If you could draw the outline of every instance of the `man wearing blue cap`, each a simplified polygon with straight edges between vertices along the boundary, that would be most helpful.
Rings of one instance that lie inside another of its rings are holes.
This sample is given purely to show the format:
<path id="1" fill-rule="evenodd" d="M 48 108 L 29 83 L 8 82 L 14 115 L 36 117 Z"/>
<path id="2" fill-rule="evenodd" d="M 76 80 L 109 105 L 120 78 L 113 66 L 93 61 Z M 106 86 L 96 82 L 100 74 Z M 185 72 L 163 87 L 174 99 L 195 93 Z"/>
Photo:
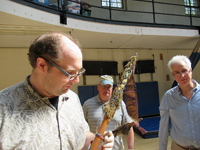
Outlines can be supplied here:
<path id="1" fill-rule="evenodd" d="M 99 93 L 99 94 L 85 101 L 83 107 L 85 118 L 89 125 L 90 129 L 91 132 L 96 133 L 96 129 L 100 126 L 103 120 L 104 116 L 104 108 L 105 106 L 109 101 L 112 95 L 113 85 L 113 78 L 110 76 L 106 75 L 102 75 L 100 78 L 99 84 L 97 85 L 97 89 Z M 122 101 L 121 107 L 116 111 L 114 117 L 109 123 L 106 129 L 106 131 L 111 130 L 113 130 L 122 125 L 125 123 L 132 122 L 132 120 L 129 116 L 127 112 L 125 103 Z M 116 137 L 115 138 L 114 143 L 113 150 L 124 150 L 124 145 L 123 141 L 122 134 L 121 134 Z M 134 144 L 134 133 L 132 127 L 128 136 L 126 136 L 128 146 L 128 150 L 133 150 Z"/>

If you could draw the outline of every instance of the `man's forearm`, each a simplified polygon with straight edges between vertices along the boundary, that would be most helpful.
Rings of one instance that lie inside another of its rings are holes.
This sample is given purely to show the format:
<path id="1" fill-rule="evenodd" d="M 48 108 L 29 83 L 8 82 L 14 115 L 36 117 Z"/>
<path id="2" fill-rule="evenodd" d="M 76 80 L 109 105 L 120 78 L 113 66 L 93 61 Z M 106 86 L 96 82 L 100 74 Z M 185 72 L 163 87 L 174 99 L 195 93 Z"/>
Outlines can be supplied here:
<path id="1" fill-rule="evenodd" d="M 87 131 L 86 134 L 86 140 L 83 148 L 81 149 L 83 150 L 87 150 L 88 147 L 91 141 L 93 141 L 95 137 L 95 134 L 91 133 L 93 132 Z"/>

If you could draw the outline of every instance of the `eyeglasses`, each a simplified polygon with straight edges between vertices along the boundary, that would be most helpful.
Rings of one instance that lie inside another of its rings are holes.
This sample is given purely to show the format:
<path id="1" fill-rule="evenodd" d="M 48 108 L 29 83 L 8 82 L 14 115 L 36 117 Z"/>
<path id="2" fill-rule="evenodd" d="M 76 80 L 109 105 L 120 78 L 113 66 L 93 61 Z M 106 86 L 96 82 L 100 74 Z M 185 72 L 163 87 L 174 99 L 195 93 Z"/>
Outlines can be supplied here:
<path id="1" fill-rule="evenodd" d="M 83 68 L 82 68 L 78 71 L 79 73 L 72 75 L 71 75 L 63 69 L 50 60 L 46 58 L 39 56 L 42 58 L 48 61 L 63 73 L 68 77 L 69 77 L 69 81 L 71 81 L 75 79 L 77 77 L 81 76 L 86 70 Z"/>
<path id="2" fill-rule="evenodd" d="M 180 77 L 181 75 L 185 75 L 184 76 L 188 74 L 190 71 L 191 70 L 183 70 L 182 72 L 178 72 L 173 74 L 174 77 Z"/>
<path id="3" fill-rule="evenodd" d="M 108 86 L 102 85 L 100 86 L 104 89 L 106 89 L 110 90 L 112 87 L 113 86 Z"/>

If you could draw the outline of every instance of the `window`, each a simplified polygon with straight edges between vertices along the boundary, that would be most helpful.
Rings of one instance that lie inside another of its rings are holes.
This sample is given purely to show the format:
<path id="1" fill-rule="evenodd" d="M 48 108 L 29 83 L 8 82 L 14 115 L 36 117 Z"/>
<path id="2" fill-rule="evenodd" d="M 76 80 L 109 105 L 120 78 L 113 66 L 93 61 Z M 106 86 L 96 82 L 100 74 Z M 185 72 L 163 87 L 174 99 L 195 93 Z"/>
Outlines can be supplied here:
<path id="1" fill-rule="evenodd" d="M 109 7 L 111 3 L 111 7 L 118 8 L 122 8 L 122 0 L 102 0 L 102 6 L 105 7 Z"/>
<path id="2" fill-rule="evenodd" d="M 200 5 L 198 0 L 184 0 L 185 4 L 185 13 L 186 15 L 190 15 L 190 8 L 191 10 L 191 15 L 198 16 L 199 14 L 199 10 L 200 8 L 199 7 Z M 190 6 L 192 7 L 189 7 Z"/>

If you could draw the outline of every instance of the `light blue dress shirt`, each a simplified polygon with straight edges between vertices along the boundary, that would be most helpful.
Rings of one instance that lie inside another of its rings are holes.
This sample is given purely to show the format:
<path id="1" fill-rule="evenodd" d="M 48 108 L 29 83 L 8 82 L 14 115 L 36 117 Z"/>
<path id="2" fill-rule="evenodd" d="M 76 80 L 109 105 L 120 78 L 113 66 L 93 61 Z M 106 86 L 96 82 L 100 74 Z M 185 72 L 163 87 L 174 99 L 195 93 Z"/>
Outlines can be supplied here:
<path id="1" fill-rule="evenodd" d="M 191 80 L 195 82 L 197 86 L 193 89 L 193 94 L 189 102 L 185 95 L 184 97 L 181 93 L 179 86 L 177 86 L 167 91 L 164 96 L 162 100 L 159 108 L 161 117 L 159 131 L 159 150 L 167 150 L 168 137 L 169 133 L 173 141 L 182 146 L 200 148 L 200 84 L 193 80 Z"/>

